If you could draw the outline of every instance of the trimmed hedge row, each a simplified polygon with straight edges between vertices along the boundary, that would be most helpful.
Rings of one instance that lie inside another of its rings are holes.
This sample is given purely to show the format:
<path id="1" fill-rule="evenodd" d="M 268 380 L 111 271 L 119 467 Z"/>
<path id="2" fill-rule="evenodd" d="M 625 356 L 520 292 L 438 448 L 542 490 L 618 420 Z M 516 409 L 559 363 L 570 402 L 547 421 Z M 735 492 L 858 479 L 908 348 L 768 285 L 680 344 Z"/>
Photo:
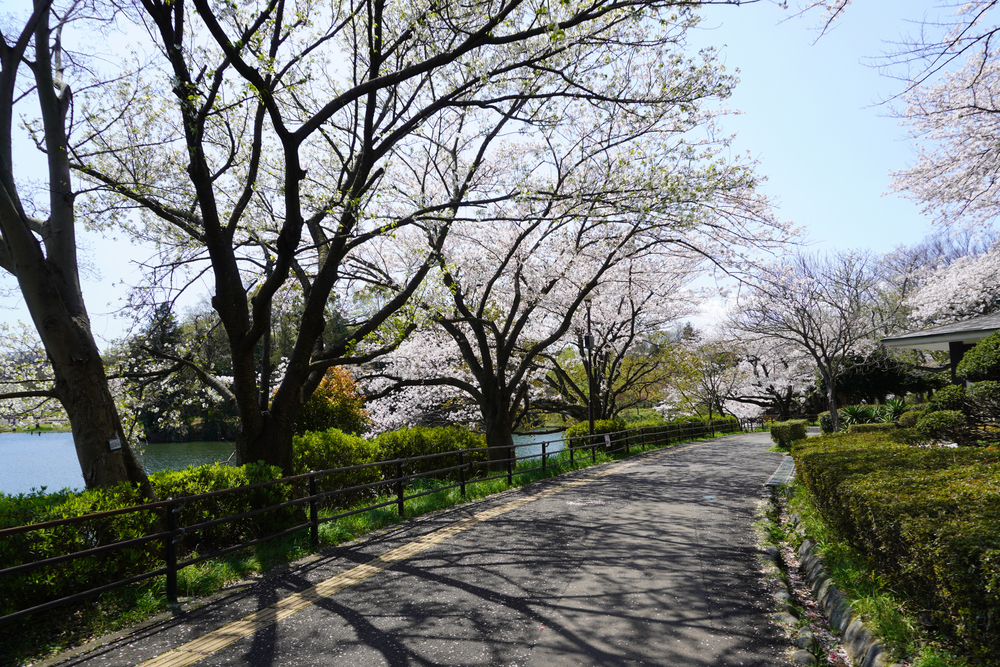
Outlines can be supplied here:
<path id="1" fill-rule="evenodd" d="M 806 431 L 808 424 L 807 420 L 790 420 L 783 422 L 771 422 L 770 427 L 771 439 L 777 446 L 788 449 L 793 442 L 807 438 Z"/>
<path id="2" fill-rule="evenodd" d="M 885 433 L 836 435 L 797 443 L 793 448 L 797 474 L 808 489 L 825 521 L 839 534 L 870 557 L 875 568 L 885 577 L 889 586 L 909 594 L 917 608 L 931 610 L 938 624 L 968 644 L 996 654 L 1000 649 L 1000 475 L 1000 452 L 984 448 L 923 448 L 904 446 Z"/>
<path id="3" fill-rule="evenodd" d="M 335 429 L 319 432 L 308 432 L 293 439 L 295 475 L 317 470 L 355 466 L 397 459 L 486 447 L 485 437 L 462 426 L 415 427 L 385 432 L 370 441 Z M 326 475 L 318 480 L 317 490 L 322 492 L 368 484 L 396 477 L 396 467 L 372 466 Z M 409 463 L 404 470 L 405 474 L 421 473 L 458 465 L 458 454 L 450 456 L 439 456 Z M 370 499 L 380 492 L 377 486 L 367 490 L 329 496 L 324 505 L 345 507 L 360 501 Z M 463 457 L 466 463 L 487 461 L 487 455 L 484 451 L 468 453 Z"/>
<path id="4" fill-rule="evenodd" d="M 158 540 L 103 556 L 75 559 L 51 567 L 2 578 L 3 593 L 0 597 L 0 615 L 131 577 L 161 566 L 163 542 Z M 135 512 L 42 530 L 10 535 L 0 542 L 0 563 L 8 567 L 138 538 L 162 530 L 162 517 L 158 512 Z M 0 495 L 0 528 L 4 528 L 85 515 L 141 504 L 139 493 L 127 484 L 110 488 L 89 490 L 79 493 Z M 159 498 L 178 497 L 256 483 L 278 478 L 281 469 L 258 464 L 230 467 L 216 464 L 180 471 L 162 471 L 148 476 Z M 277 531 L 293 517 L 291 509 L 264 514 L 186 534 L 179 546 L 182 553 L 211 551 Z M 290 496 L 287 484 L 186 502 L 179 513 L 179 525 L 192 525 L 223 515 L 240 513 L 282 502 Z"/>
<path id="5" fill-rule="evenodd" d="M 891 432 L 897 429 L 897 425 L 892 422 L 888 423 L 852 424 L 848 426 L 847 431 L 849 433 Z"/>
<path id="6" fill-rule="evenodd" d="M 595 420 L 594 425 L 594 435 L 615 433 L 624 430 L 628 427 L 623 419 L 617 418 L 608 420 Z M 589 435 L 589 422 L 585 421 L 581 421 L 567 428 L 562 434 L 565 439 L 576 438 Z"/>

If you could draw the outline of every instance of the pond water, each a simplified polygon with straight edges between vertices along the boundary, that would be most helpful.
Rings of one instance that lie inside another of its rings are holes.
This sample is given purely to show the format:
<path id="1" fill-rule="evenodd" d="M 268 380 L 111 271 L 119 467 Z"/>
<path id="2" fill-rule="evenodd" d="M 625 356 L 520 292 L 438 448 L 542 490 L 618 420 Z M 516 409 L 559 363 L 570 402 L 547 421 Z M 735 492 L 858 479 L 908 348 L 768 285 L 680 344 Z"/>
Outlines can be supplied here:
<path id="1" fill-rule="evenodd" d="M 0 433 L 0 493 L 14 495 L 45 487 L 49 492 L 65 488 L 82 489 L 84 485 L 71 433 Z M 189 466 L 228 461 L 234 450 L 233 442 L 148 443 L 140 461 L 148 473 L 163 470 L 182 470 Z M 559 433 L 517 435 L 513 437 L 518 457 L 541 457 L 542 441 L 546 442 L 546 453 L 553 453 L 563 449 L 563 444 Z"/>
<path id="2" fill-rule="evenodd" d="M 10 495 L 27 492 L 44 487 L 51 492 L 65 488 L 83 489 L 84 482 L 77 458 L 71 433 L 0 433 L 0 492 Z M 228 460 L 234 449 L 234 444 L 227 442 L 191 442 L 187 443 L 150 443 L 145 446 L 145 452 L 140 458 L 140 462 L 148 472 L 170 469 L 181 470 L 189 466 Z"/>
<path id="3" fill-rule="evenodd" d="M 541 457 L 542 451 L 542 442 L 546 443 L 545 450 L 548 455 L 563 449 L 564 445 L 562 440 L 561 433 L 548 433 L 546 434 L 514 434 L 513 441 L 517 452 L 516 457 Z"/>

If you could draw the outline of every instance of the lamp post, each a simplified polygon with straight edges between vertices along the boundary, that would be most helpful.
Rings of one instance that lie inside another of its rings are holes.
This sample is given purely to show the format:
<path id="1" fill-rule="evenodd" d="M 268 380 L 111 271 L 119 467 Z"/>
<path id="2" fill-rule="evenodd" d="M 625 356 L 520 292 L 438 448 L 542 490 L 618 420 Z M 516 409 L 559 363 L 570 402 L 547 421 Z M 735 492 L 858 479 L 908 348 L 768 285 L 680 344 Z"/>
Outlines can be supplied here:
<path id="1" fill-rule="evenodd" d="M 592 333 L 591 318 L 591 304 L 593 297 L 593 293 L 589 293 L 584 299 L 587 313 L 587 332 L 584 338 L 584 342 L 587 353 L 587 360 L 586 367 L 588 383 L 588 410 L 589 434 L 591 437 L 591 443 L 594 435 L 594 388 L 593 353 L 594 341 Z"/>

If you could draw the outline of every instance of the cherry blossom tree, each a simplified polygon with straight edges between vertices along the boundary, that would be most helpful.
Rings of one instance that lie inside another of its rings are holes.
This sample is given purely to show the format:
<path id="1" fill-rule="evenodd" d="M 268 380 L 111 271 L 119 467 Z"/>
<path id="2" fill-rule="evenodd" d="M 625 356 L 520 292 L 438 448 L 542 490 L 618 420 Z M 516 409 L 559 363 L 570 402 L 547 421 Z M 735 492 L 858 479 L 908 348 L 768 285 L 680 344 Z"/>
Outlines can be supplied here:
<path id="1" fill-rule="evenodd" d="M 399 381 L 400 386 L 442 384 L 462 389 L 478 405 L 487 442 L 498 459 L 510 446 L 513 429 L 530 404 L 532 381 L 542 370 L 543 354 L 562 340 L 577 323 L 584 299 L 596 289 L 613 310 L 621 297 L 641 298 L 639 292 L 628 294 L 627 281 L 670 284 L 708 258 L 722 265 L 736 266 L 749 249 L 774 248 L 788 240 L 789 228 L 768 217 L 766 203 L 755 194 L 749 165 L 722 163 L 714 159 L 726 143 L 703 143 L 700 148 L 704 161 L 689 162 L 693 148 L 683 136 L 704 118 L 690 113 L 686 103 L 674 107 L 663 105 L 656 116 L 647 116 L 639 129 L 621 115 L 621 108 L 587 109 L 547 136 L 541 147 L 519 145 L 508 154 L 511 166 L 495 178 L 527 177 L 526 196 L 497 203 L 471 221 L 455 220 L 439 254 L 439 262 L 421 299 L 428 320 L 443 328 L 456 344 L 471 381 L 452 376 Z M 704 93 L 714 89 L 711 70 L 686 70 L 684 76 L 696 76 Z"/>
<path id="2" fill-rule="evenodd" d="M 736 302 L 730 314 L 730 325 L 733 330 L 784 342 L 800 349 L 811 357 L 822 379 L 835 429 L 838 428 L 836 382 L 850 354 L 862 354 L 874 347 L 878 338 L 897 328 L 904 311 L 901 300 L 883 298 L 888 282 L 878 258 L 869 252 L 848 252 L 826 255 L 797 254 L 790 263 L 762 266 Z"/>
<path id="3" fill-rule="evenodd" d="M 565 415 L 584 422 L 589 416 L 588 357 L 585 341 L 588 329 L 593 335 L 594 419 L 611 419 L 628 408 L 650 403 L 657 398 L 672 369 L 664 352 L 666 330 L 679 318 L 692 312 L 696 294 L 685 287 L 697 266 L 696 261 L 676 261 L 675 265 L 657 267 L 641 261 L 623 263 L 600 287 L 600 294 L 591 301 L 589 309 L 578 309 L 563 348 L 558 344 L 540 356 L 544 361 L 545 370 L 542 391 L 533 392 L 531 403 L 536 409 Z"/>
<path id="4" fill-rule="evenodd" d="M 995 219 L 1000 210 L 997 205 L 1000 185 L 996 175 L 1000 157 L 996 144 L 999 136 L 994 119 L 999 110 L 997 95 L 1000 90 L 1000 65 L 995 37 L 1000 19 L 996 0 L 975 0 L 956 6 L 949 21 L 924 26 L 919 35 L 885 58 L 888 65 L 906 69 L 906 83 L 897 111 L 907 126 L 918 150 L 914 165 L 894 173 L 894 188 L 924 205 L 924 210 L 946 226 L 980 226 Z"/>
<path id="5" fill-rule="evenodd" d="M 0 324 L 0 349 L 4 350 L 0 362 L 0 418 L 15 428 L 22 422 L 36 423 L 47 419 L 66 420 L 67 416 L 61 405 L 55 398 L 53 389 L 55 381 L 53 370 L 47 359 L 45 350 L 33 328 L 20 322 L 16 325 Z"/>
<path id="6" fill-rule="evenodd" d="M 971 0 L 960 3 L 941 3 L 940 9 L 951 16 L 925 20 L 917 35 L 900 42 L 894 51 L 885 55 L 879 64 L 903 82 L 903 89 L 891 98 L 893 109 L 906 125 L 916 146 L 916 159 L 912 165 L 894 173 L 893 188 L 922 204 L 926 213 L 934 215 L 935 221 L 949 227 L 979 228 L 994 221 L 1000 211 L 1000 181 L 997 177 L 1000 155 L 997 145 L 1000 138 L 994 118 L 999 111 L 1000 71 L 997 32 L 1000 28 L 1000 4 L 995 0 Z M 850 5 L 850 0 L 820 0 L 806 3 L 802 9 L 824 8 L 824 24 L 827 28 Z"/>
<path id="7" fill-rule="evenodd" d="M 754 417 L 766 411 L 773 411 L 782 419 L 788 419 L 797 401 L 809 393 L 815 383 L 815 365 L 812 357 L 801 347 L 790 347 L 783 339 L 764 337 L 753 337 L 733 343 L 739 359 L 736 371 L 737 380 L 722 403 L 729 413 L 742 417 Z"/>
<path id="8" fill-rule="evenodd" d="M 481 417 L 473 396 L 464 389 L 473 385 L 474 379 L 464 365 L 455 341 L 440 327 L 427 324 L 413 333 L 395 350 L 366 365 L 358 380 L 368 397 L 365 407 L 372 422 L 372 431 L 377 433 L 409 426 L 423 425 L 466 424 L 471 426 L 479 423 Z"/>
<path id="9" fill-rule="evenodd" d="M 709 419 L 726 415 L 725 404 L 738 385 L 745 381 L 745 369 L 741 368 L 739 361 L 738 348 L 734 341 L 723 336 L 714 335 L 698 341 L 690 356 L 691 381 L 687 384 L 686 392 L 688 403 L 696 407 L 700 413 L 704 411 Z"/>
<path id="10" fill-rule="evenodd" d="M 86 57 L 67 52 L 62 34 L 73 21 L 88 21 L 88 29 L 101 30 L 101 24 L 91 19 L 91 8 L 81 1 L 58 6 L 46 1 L 34 3 L 26 19 L 9 32 L 7 23 L 0 32 L 0 247 L 0 268 L 14 277 L 51 366 L 51 382 L 44 388 L 15 390 L 8 398 L 54 398 L 62 404 L 69 418 L 84 480 L 88 488 L 127 482 L 139 484 L 148 498 L 154 494 L 124 432 L 94 336 L 81 290 L 76 240 L 78 191 L 71 180 L 71 127 L 75 105 L 71 77 L 81 74 Z M 25 181 L 27 159 L 15 149 L 14 117 L 20 113 L 25 117 L 45 158 L 47 173 L 41 184 L 33 185 Z"/>
<path id="11" fill-rule="evenodd" d="M 701 123 L 700 98 L 725 96 L 732 82 L 706 57 L 688 61 L 679 53 L 686 30 L 697 22 L 694 4 L 672 0 L 570 0 L 556 4 L 526 0 L 442 4 L 424 1 L 391 4 L 376 0 L 320 8 L 308 3 L 274 0 L 256 5 L 214 6 L 207 0 L 178 1 L 142 0 L 137 16 L 156 44 L 137 51 L 152 64 L 125 69 L 111 87 L 95 88 L 79 118 L 78 141 L 71 151 L 73 166 L 95 186 L 88 210 L 159 246 L 155 271 L 168 272 L 179 289 L 200 274 L 214 280 L 213 304 L 227 333 L 233 358 L 233 384 L 218 383 L 206 369 L 197 370 L 210 387 L 238 406 L 242 427 L 238 443 L 242 460 L 264 460 L 290 470 L 292 423 L 329 366 L 364 362 L 394 348 L 413 327 L 405 325 L 378 347 L 367 342 L 383 334 L 432 268 L 439 271 L 442 246 L 455 221 L 472 220 L 497 203 L 534 194 L 568 212 L 573 206 L 559 200 L 571 182 L 545 192 L 542 176 L 559 183 L 560 174 L 535 172 L 505 182 L 496 180 L 496 167 L 508 164 L 507 146 L 529 137 L 552 139 L 586 112 L 606 117 L 606 146 L 645 127 L 647 138 L 661 132 L 661 106 Z M 255 367 L 255 349 L 269 334 L 274 296 L 289 282 L 297 282 L 304 296 L 293 349 L 280 383 L 269 363 Z M 377 241 L 392 234 L 417 239 L 424 250 L 404 266 L 387 262 Z M 345 305 L 345 334 L 325 342 L 327 305 L 335 293 Z M 659 178 L 666 199 L 676 200 L 687 184 Z M 694 147 L 686 154 L 672 153 L 680 171 L 701 158 Z M 647 159 L 621 149 L 613 156 L 623 164 Z M 590 181 L 590 198 L 576 199 L 579 214 L 595 202 Z M 626 193 L 613 181 L 610 189 L 620 200 Z M 639 197 L 634 214 L 650 203 Z"/>
<path id="12" fill-rule="evenodd" d="M 982 253 L 960 257 L 943 266 L 931 268 L 923 272 L 921 286 L 909 296 L 907 303 L 913 310 L 913 317 L 918 326 L 936 326 L 996 312 L 1000 306 L 1000 245 L 995 245 Z"/>

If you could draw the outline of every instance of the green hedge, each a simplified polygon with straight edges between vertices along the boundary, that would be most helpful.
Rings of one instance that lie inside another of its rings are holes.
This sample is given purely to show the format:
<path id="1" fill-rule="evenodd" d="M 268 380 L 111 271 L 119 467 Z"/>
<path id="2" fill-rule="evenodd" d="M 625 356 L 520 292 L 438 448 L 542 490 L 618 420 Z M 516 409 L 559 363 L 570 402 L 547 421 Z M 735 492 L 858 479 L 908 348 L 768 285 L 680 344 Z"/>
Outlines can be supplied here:
<path id="1" fill-rule="evenodd" d="M 468 427 L 454 425 L 439 427 L 412 427 L 381 433 L 374 441 L 382 460 L 419 456 L 485 447 L 486 441 L 484 435 L 471 431 Z M 484 453 L 481 460 L 487 460 Z M 439 464 L 432 467 L 445 467 Z M 430 460 L 435 463 L 438 458 Z"/>
<path id="2" fill-rule="evenodd" d="M 3 579 L 3 593 L 0 597 L 0 613 L 7 613 L 134 576 L 162 565 L 162 542 L 155 541 L 129 549 L 118 550 L 99 557 L 77 559 Z M 0 562 L 6 567 L 45 559 L 139 537 L 159 531 L 164 524 L 160 512 L 141 511 L 43 530 L 17 534 L 0 541 Z M 0 495 L 0 527 L 4 528 L 96 513 L 140 504 L 142 500 L 135 489 L 126 484 L 111 488 L 87 490 L 80 493 Z M 165 499 L 274 479 L 281 473 L 278 468 L 254 464 L 238 467 L 222 466 L 217 464 L 152 474 L 149 478 L 159 498 Z M 290 509 L 186 534 L 180 545 L 182 555 L 194 551 L 205 552 L 258 537 L 277 530 L 294 518 Z M 234 514 L 281 502 L 289 493 L 285 484 L 186 503 L 179 514 L 179 525 L 191 525 L 225 514 Z"/>
<path id="3" fill-rule="evenodd" d="M 629 427 L 623 419 L 616 418 L 608 420 L 595 420 L 594 429 L 594 435 L 610 433 L 614 433 L 625 430 Z M 583 421 L 568 427 L 564 432 L 564 438 L 569 439 L 589 435 L 589 422 Z"/>
<path id="4" fill-rule="evenodd" d="M 962 412 L 955 410 L 941 410 L 927 413 L 918 419 L 915 429 L 920 436 L 929 441 L 936 441 L 945 440 L 962 443 L 967 440 L 969 432 L 966 417 Z"/>
<path id="5" fill-rule="evenodd" d="M 821 431 L 824 434 L 830 434 L 834 432 L 832 418 L 830 412 L 826 411 L 819 414 L 818 416 L 818 420 Z"/>
<path id="6" fill-rule="evenodd" d="M 915 409 L 910 409 L 901 416 L 898 424 L 900 428 L 914 428 L 918 420 L 925 414 L 925 410 Z"/>
<path id="7" fill-rule="evenodd" d="M 848 426 L 847 431 L 849 433 L 889 432 L 893 431 L 897 429 L 897 425 L 894 423 L 890 423 L 852 424 Z"/>
<path id="8" fill-rule="evenodd" d="M 898 444 L 888 433 L 842 434 L 798 443 L 793 448 L 797 474 L 813 496 L 814 502 L 826 522 L 839 534 L 869 556 L 886 584 L 911 596 L 915 607 L 931 610 L 939 624 L 956 637 L 973 646 L 981 646 L 995 654 L 1000 648 L 1000 633 L 996 633 L 1000 611 L 1000 452 L 982 448 L 919 448 Z"/>
<path id="9" fill-rule="evenodd" d="M 809 423 L 805 420 L 791 420 L 784 422 L 772 422 L 770 427 L 771 439 L 780 447 L 785 448 L 789 448 L 793 442 L 806 438 L 806 429 Z"/>
<path id="10" fill-rule="evenodd" d="M 293 442 L 296 475 L 310 471 L 355 466 L 389 460 L 478 449 L 486 446 L 485 437 L 463 426 L 411 427 L 383 433 L 371 441 L 335 429 L 296 436 Z M 318 482 L 318 491 L 326 491 L 364 485 L 397 477 L 396 466 L 372 466 L 323 475 Z M 459 455 L 433 457 L 405 464 L 403 474 L 422 473 L 458 465 L 460 461 Z M 366 490 L 329 496 L 324 505 L 345 507 L 387 491 L 385 487 L 374 486 Z M 463 459 L 466 464 L 487 461 L 486 451 L 466 453 Z M 445 476 L 457 479 L 458 472 Z"/>
<path id="11" fill-rule="evenodd" d="M 380 460 L 388 460 L 436 454 L 442 454 L 486 447 L 485 437 L 463 426 L 454 425 L 441 427 L 412 427 L 382 433 L 373 441 L 378 448 Z M 441 456 L 420 460 L 405 465 L 404 473 L 409 474 L 432 471 L 438 469 L 459 465 L 461 458 L 457 454 L 449 456 Z M 462 459 L 466 463 L 488 461 L 487 451 L 466 453 Z M 390 478 L 395 477 L 396 470 L 385 470 L 385 475 Z M 450 476 L 457 477 L 457 472 Z"/>
<path id="12" fill-rule="evenodd" d="M 1000 332 L 996 332 L 981 340 L 971 349 L 967 351 L 956 367 L 956 376 L 965 380 L 976 381 L 1000 380 Z"/>
<path id="13" fill-rule="evenodd" d="M 926 412 L 951 411 L 967 412 L 971 406 L 964 386 L 948 385 L 935 392 L 928 405 Z"/>
<path id="14" fill-rule="evenodd" d="M 160 471 L 149 476 L 158 498 L 174 498 L 201 494 L 259 483 L 281 478 L 280 468 L 254 463 L 236 467 L 217 464 L 186 468 L 182 471 Z M 256 515 L 186 534 L 183 539 L 181 553 L 190 552 L 206 553 L 273 533 L 302 520 L 304 510 L 300 508 L 288 508 Z M 278 484 L 267 487 L 236 492 L 185 502 L 178 515 L 178 525 L 188 526 L 208 521 L 222 516 L 231 516 L 284 502 L 292 497 L 291 484 Z"/>
<path id="15" fill-rule="evenodd" d="M 374 463 L 380 460 L 378 445 L 371 441 L 333 428 L 323 431 L 306 433 L 293 438 L 293 467 L 295 474 L 303 474 L 307 472 Z M 365 468 L 323 475 L 317 479 L 317 491 L 325 492 L 377 482 L 383 478 L 377 466 Z M 330 507 L 343 507 L 376 496 L 380 490 L 377 486 L 367 490 L 327 496 L 321 504 Z M 298 490 L 305 492 L 304 484 Z"/>

